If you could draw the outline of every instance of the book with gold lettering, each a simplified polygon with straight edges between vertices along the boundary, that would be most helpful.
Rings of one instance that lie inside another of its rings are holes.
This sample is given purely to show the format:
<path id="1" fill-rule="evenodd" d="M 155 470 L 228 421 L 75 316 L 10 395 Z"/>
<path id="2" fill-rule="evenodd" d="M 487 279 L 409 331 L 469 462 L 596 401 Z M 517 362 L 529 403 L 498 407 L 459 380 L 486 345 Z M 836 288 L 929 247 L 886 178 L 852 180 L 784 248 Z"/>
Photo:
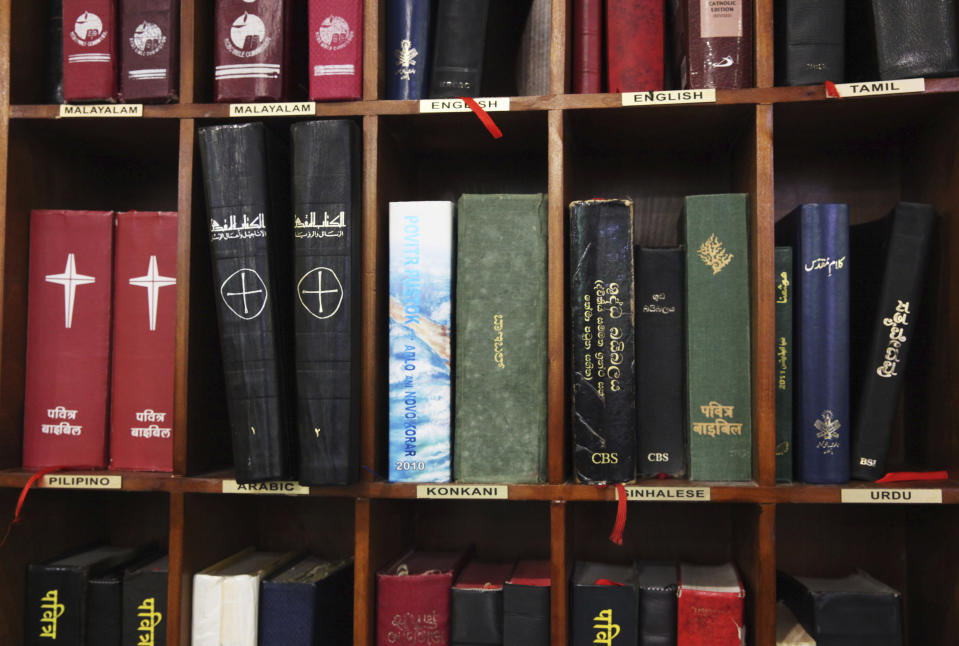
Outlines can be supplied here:
<path id="1" fill-rule="evenodd" d="M 795 291 L 793 268 L 793 248 L 780 246 L 774 249 L 775 277 L 775 358 L 776 392 L 775 400 L 776 410 L 776 481 L 781 482 L 791 482 L 793 473 L 793 336 L 792 332 L 793 306 Z"/>
<path id="2" fill-rule="evenodd" d="M 744 613 L 745 590 L 735 566 L 730 563 L 717 566 L 702 566 L 683 563 L 680 567 L 677 598 L 677 645 L 682 646 L 741 646 L 745 641 L 745 628 Z"/>
<path id="3" fill-rule="evenodd" d="M 128 568 L 123 578 L 123 599 L 122 624 L 123 644 L 136 644 L 146 646 L 150 644 L 161 646 L 166 643 L 168 571 L 169 561 L 168 554 L 158 557 L 153 557 L 149 561 Z"/>
<path id="4" fill-rule="evenodd" d="M 572 646 L 591 646 L 595 644 L 636 644 L 638 625 L 638 597 L 636 573 L 633 565 L 615 565 L 584 561 L 577 561 L 571 583 L 571 610 Z"/>
<path id="5" fill-rule="evenodd" d="M 351 559 L 334 561 L 322 559 L 308 555 L 262 581 L 261 592 L 258 646 L 348 646 L 352 644 L 353 613 L 353 563 Z"/>

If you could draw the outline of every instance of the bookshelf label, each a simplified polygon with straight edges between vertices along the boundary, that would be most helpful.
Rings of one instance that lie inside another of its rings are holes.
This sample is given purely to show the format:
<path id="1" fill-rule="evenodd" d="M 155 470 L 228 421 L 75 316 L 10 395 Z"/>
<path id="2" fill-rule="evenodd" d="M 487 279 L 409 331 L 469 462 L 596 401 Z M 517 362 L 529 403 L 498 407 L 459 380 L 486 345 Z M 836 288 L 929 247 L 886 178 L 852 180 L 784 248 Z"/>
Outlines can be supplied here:
<path id="1" fill-rule="evenodd" d="M 428 99 L 420 100 L 420 113 L 447 113 L 470 112 L 470 108 L 465 102 L 460 99 L 452 98 L 444 99 Z M 509 111 L 510 107 L 510 101 L 509 97 L 487 97 L 485 98 L 475 98 L 476 103 L 487 112 L 502 112 Z"/>
<path id="2" fill-rule="evenodd" d="M 716 103 L 716 89 L 697 89 L 693 90 L 651 91 L 643 92 L 625 93 L 621 94 L 623 106 L 650 105 L 688 104 L 707 103 Z"/>
<path id="3" fill-rule="evenodd" d="M 122 488 L 122 476 L 114 475 L 81 475 L 58 474 L 44 476 L 41 487 L 48 488 L 77 489 L 103 489 L 116 490 Z"/>
<path id="4" fill-rule="evenodd" d="M 241 494 L 269 494 L 292 495 L 309 495 L 309 487 L 300 484 L 294 481 L 275 481 L 244 484 L 240 484 L 233 480 L 223 480 L 222 485 L 222 493 Z"/>
<path id="5" fill-rule="evenodd" d="M 59 117 L 143 117 L 143 104 L 93 104 L 83 105 L 61 104 L 59 110 Z"/>
<path id="6" fill-rule="evenodd" d="M 908 79 L 836 84 L 835 87 L 840 98 L 864 96 L 872 96 L 898 94 L 920 93 L 925 91 L 925 84 L 923 78 Z"/>
<path id="7" fill-rule="evenodd" d="M 707 487 L 660 487 L 626 486 L 627 501 L 668 501 L 691 502 L 705 502 L 711 500 L 711 489 Z"/>
<path id="8" fill-rule="evenodd" d="M 424 499 L 508 499 L 508 486 L 490 485 L 417 485 L 417 498 Z"/>
<path id="9" fill-rule="evenodd" d="M 846 488 L 841 490 L 841 503 L 864 503 L 931 504 L 942 504 L 942 489 L 878 489 L 856 488 Z"/>
<path id="10" fill-rule="evenodd" d="M 229 107 L 229 117 L 268 116 L 295 116 L 316 115 L 316 102 L 274 102 L 272 103 L 232 103 Z"/>

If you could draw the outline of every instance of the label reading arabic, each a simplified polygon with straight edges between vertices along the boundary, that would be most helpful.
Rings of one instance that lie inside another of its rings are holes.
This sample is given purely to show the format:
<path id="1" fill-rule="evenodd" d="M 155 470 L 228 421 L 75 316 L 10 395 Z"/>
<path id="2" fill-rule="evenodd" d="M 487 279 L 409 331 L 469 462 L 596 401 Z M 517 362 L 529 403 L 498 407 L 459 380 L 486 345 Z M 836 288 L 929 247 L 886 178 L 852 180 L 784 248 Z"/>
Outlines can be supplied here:
<path id="1" fill-rule="evenodd" d="M 705 502 L 711 500 L 711 489 L 707 487 L 659 487 L 625 486 L 628 501 L 669 501 L 692 502 Z"/>
<path id="2" fill-rule="evenodd" d="M 923 77 L 910 79 L 836 84 L 835 88 L 841 98 L 864 96 L 872 96 L 913 93 L 920 93 L 925 91 L 925 83 Z"/>
<path id="3" fill-rule="evenodd" d="M 942 489 L 886 489 L 846 488 L 841 490 L 841 503 L 885 503 L 908 504 L 942 504 Z"/>
<path id="4" fill-rule="evenodd" d="M 266 116 L 293 116 L 316 115 L 316 102 L 276 102 L 274 103 L 231 103 L 229 107 L 229 117 Z"/>
<path id="5" fill-rule="evenodd" d="M 240 484 L 233 480 L 224 480 L 222 483 L 222 493 L 247 494 L 271 494 L 294 495 L 309 495 L 309 487 L 300 484 L 294 481 L 274 481 L 244 484 Z"/>
<path id="6" fill-rule="evenodd" d="M 649 91 L 643 92 L 625 93 L 621 94 L 622 106 L 651 105 L 689 104 L 702 103 L 716 103 L 716 89 L 698 89 L 693 90 Z"/>
<path id="7" fill-rule="evenodd" d="M 417 498 L 426 499 L 508 499 L 508 487 L 493 485 L 417 485 Z"/>
<path id="8" fill-rule="evenodd" d="M 121 489 L 122 485 L 122 476 L 116 475 L 80 475 L 58 474 L 56 475 L 47 475 L 43 477 L 41 486 L 45 488 L 84 489 Z"/>
<path id="9" fill-rule="evenodd" d="M 447 98 L 445 99 L 428 99 L 420 100 L 420 113 L 445 113 L 470 112 L 471 109 L 463 100 L 455 98 Z M 487 112 L 500 112 L 509 111 L 510 107 L 510 101 L 509 97 L 488 97 L 474 99 L 479 106 Z"/>
<path id="10" fill-rule="evenodd" d="M 81 105 L 61 104 L 59 110 L 59 117 L 143 117 L 143 104 L 91 104 Z"/>

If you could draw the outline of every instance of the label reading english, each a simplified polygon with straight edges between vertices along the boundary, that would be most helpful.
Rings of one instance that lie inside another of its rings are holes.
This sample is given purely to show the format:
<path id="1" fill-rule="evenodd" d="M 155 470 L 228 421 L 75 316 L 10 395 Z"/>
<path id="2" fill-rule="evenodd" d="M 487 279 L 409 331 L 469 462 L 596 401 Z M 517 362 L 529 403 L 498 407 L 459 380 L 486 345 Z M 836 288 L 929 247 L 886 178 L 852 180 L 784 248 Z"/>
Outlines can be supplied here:
<path id="1" fill-rule="evenodd" d="M 59 108 L 59 117 L 101 117 L 105 118 L 112 117 L 143 117 L 143 104 L 87 104 L 81 105 L 61 104 Z"/>
<path id="2" fill-rule="evenodd" d="M 44 476 L 41 483 L 41 487 L 48 488 L 79 489 L 100 489 L 117 490 L 122 488 L 122 476 L 116 475 L 87 475 L 57 474 Z"/>
<path id="3" fill-rule="evenodd" d="M 420 100 L 420 113 L 448 113 L 469 112 L 472 110 L 463 100 L 455 98 L 443 98 L 441 99 L 428 99 Z M 510 101 L 509 97 L 488 97 L 474 99 L 479 106 L 486 112 L 496 112 L 509 111 L 510 107 Z"/>
<path id="4" fill-rule="evenodd" d="M 229 107 L 229 117 L 270 116 L 297 116 L 316 115 L 316 102 L 275 102 L 273 103 L 231 103 Z"/>
<path id="5" fill-rule="evenodd" d="M 438 485 L 417 485 L 417 498 L 424 499 L 508 499 L 508 486 L 492 485 L 451 485 L 442 484 Z"/>
<path id="6" fill-rule="evenodd" d="M 222 485 L 222 493 L 241 494 L 269 494 L 292 495 L 309 495 L 309 487 L 300 484 L 294 481 L 274 481 L 244 484 L 240 484 L 233 480 L 223 480 Z"/>
<path id="7" fill-rule="evenodd" d="M 716 103 L 716 89 L 697 89 L 695 90 L 686 90 L 654 91 L 623 93 L 621 97 L 623 107 L 641 105 L 645 106 L 653 105 Z"/>

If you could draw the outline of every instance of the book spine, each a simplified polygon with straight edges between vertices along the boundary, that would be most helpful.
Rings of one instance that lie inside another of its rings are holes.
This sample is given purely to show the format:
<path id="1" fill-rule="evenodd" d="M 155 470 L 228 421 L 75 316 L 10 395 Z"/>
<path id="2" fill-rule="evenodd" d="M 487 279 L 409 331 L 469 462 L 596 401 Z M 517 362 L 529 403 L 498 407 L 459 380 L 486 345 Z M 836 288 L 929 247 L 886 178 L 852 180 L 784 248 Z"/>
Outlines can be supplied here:
<path id="1" fill-rule="evenodd" d="M 638 628 L 638 601 L 637 590 L 633 584 L 619 585 L 583 585 L 573 583 L 571 595 L 571 618 L 572 646 L 591 646 L 597 643 L 607 643 L 612 638 L 619 639 L 624 644 L 636 644 Z"/>
<path id="2" fill-rule="evenodd" d="M 537 96 L 550 94 L 550 45 L 551 23 L 551 0 L 533 0 L 526 22 L 521 40 L 517 68 L 517 87 L 521 95 Z"/>
<path id="3" fill-rule="evenodd" d="M 86 644 L 100 644 L 115 646 L 121 644 L 122 634 L 122 578 L 120 573 L 111 573 L 101 577 L 91 578 L 87 585 L 87 596 L 85 634 Z"/>
<path id="4" fill-rule="evenodd" d="M 43 71 L 44 79 L 44 101 L 48 103 L 59 104 L 64 102 L 63 89 L 63 15 L 62 0 L 45 0 L 45 9 L 46 13 L 44 63 Z"/>
<path id="5" fill-rule="evenodd" d="M 106 467 L 112 277 L 113 226 L 114 213 L 110 212 L 37 210 L 31 213 L 23 451 L 23 467 L 33 469 L 54 466 L 78 468 L 101 468 Z"/>
<path id="6" fill-rule="evenodd" d="M 503 644 L 503 591 L 501 587 L 497 589 L 464 589 L 453 586 L 451 590 L 451 641 L 452 645 Z"/>
<path id="7" fill-rule="evenodd" d="M 456 321 L 455 406 L 454 479 L 460 481 L 517 483 L 546 481 L 547 399 L 547 329 L 546 196 L 538 195 L 464 195 L 459 199 L 457 220 Z"/>
<path id="8" fill-rule="evenodd" d="M 608 92 L 647 91 L 664 89 L 665 18 L 664 13 L 665 3 L 661 0 L 606 0 Z"/>
<path id="9" fill-rule="evenodd" d="M 430 98 L 441 98 L 463 96 L 475 97 L 480 95 L 489 0 L 438 0 L 430 90 Z"/>
<path id="10" fill-rule="evenodd" d="M 216 102 L 271 100 L 282 100 L 287 83 L 286 72 L 287 25 L 289 17 L 286 0 L 216 0 L 215 14 L 214 65 L 214 93 Z"/>
<path id="11" fill-rule="evenodd" d="M 576 477 L 581 483 L 631 482 L 635 476 L 636 428 L 634 355 L 634 302 L 633 203 L 627 200 L 589 200 L 570 205 L 570 252 L 571 357 L 573 465 Z"/>
<path id="12" fill-rule="evenodd" d="M 268 185 L 268 163 L 264 125 L 259 123 L 201 127 L 199 141 L 206 197 L 207 212 L 228 412 L 233 442 L 234 463 L 237 482 L 252 482 L 287 478 L 291 475 L 288 441 L 288 424 L 283 353 L 277 337 L 282 334 L 282 321 L 278 321 L 277 258 L 270 253 L 283 249 L 284 231 L 272 223 L 277 214 L 272 207 Z"/>
<path id="13" fill-rule="evenodd" d="M 694 480 L 743 481 L 751 479 L 751 393 L 749 267 L 747 230 L 748 196 L 744 194 L 689 196 L 685 202 L 687 378 L 688 415 L 689 477 Z"/>
<path id="14" fill-rule="evenodd" d="M 357 100 L 362 98 L 363 18 L 363 0 L 309 0 L 309 95 L 312 100 Z"/>
<path id="15" fill-rule="evenodd" d="M 62 0 L 63 81 L 64 101 L 115 101 L 117 92 L 117 64 L 116 5 L 115 0 Z"/>
<path id="16" fill-rule="evenodd" d="M 685 4 L 682 48 L 685 53 L 685 62 L 680 71 L 683 88 L 699 89 L 706 88 L 726 89 L 751 87 L 753 82 L 753 0 L 727 0 L 721 3 L 710 0 L 678 0 Z"/>
<path id="17" fill-rule="evenodd" d="M 841 82 L 845 80 L 845 0 L 783 0 L 775 3 L 776 51 L 776 75 L 778 84 L 791 86 L 822 83 L 826 81 Z"/>
<path id="18" fill-rule="evenodd" d="M 30 646 L 40 646 L 52 644 L 59 646 L 85 646 L 87 578 L 84 572 L 56 569 L 44 564 L 30 564 L 27 568 L 26 602 L 24 611 L 25 619 L 24 643 Z"/>
<path id="19" fill-rule="evenodd" d="M 377 646 L 420 646 L 425 643 L 434 646 L 450 646 L 450 602 L 453 573 L 445 573 L 399 576 L 379 575 L 377 580 L 376 641 Z"/>
<path id="20" fill-rule="evenodd" d="M 574 0 L 573 11 L 573 25 L 574 29 L 573 42 L 573 93 L 598 93 L 602 91 L 602 48 L 603 0 Z"/>
<path id="21" fill-rule="evenodd" d="M 417 100 L 426 98 L 430 75 L 429 63 L 431 58 L 430 21 L 430 0 L 388 0 L 387 8 L 388 24 L 386 53 L 388 62 L 387 99 L 396 100 Z"/>
<path id="22" fill-rule="evenodd" d="M 314 644 L 339 644 L 348 645 L 353 643 L 353 632 L 354 566 L 351 562 L 315 584 L 315 606 L 313 610 L 314 620 L 314 642 L 309 642 L 304 646 L 314 646 Z M 277 646 L 293 646 L 291 642 L 285 642 Z"/>
<path id="23" fill-rule="evenodd" d="M 793 268 L 793 249 L 789 247 L 776 247 L 774 251 L 775 279 L 775 356 L 776 390 L 775 402 L 776 410 L 776 481 L 781 482 L 790 482 L 793 478 L 793 334 L 793 303 L 795 291 Z"/>
<path id="24" fill-rule="evenodd" d="M 166 644 L 167 608 L 167 583 L 168 573 L 166 569 L 125 576 L 123 583 L 123 611 L 122 624 L 123 644 Z"/>
<path id="25" fill-rule="evenodd" d="M 314 639 L 316 626 L 325 622 L 328 618 L 316 615 L 316 585 L 306 583 L 265 581 L 261 584 L 258 630 L 258 646 L 313 646 L 318 642 Z"/>
<path id="26" fill-rule="evenodd" d="M 121 38 L 119 45 L 120 65 L 119 95 L 123 101 L 175 102 L 178 96 L 179 50 L 179 3 L 174 0 L 122 0 L 120 16 Z"/>
<path id="27" fill-rule="evenodd" d="M 453 204 L 449 202 L 395 202 L 390 204 L 389 221 L 389 393 L 388 408 L 389 430 L 389 481 L 448 482 L 451 474 L 451 352 L 450 331 L 452 326 Z"/>
<path id="28" fill-rule="evenodd" d="M 681 646 L 741 646 L 745 643 L 744 608 L 744 597 L 738 593 L 729 593 L 692 589 L 684 589 L 680 586 L 677 603 L 677 644 Z"/>
<path id="29" fill-rule="evenodd" d="M 914 0 L 907 2 L 892 0 L 872 0 L 872 4 L 879 74 L 882 80 L 915 77 L 955 75 L 959 70 L 959 45 L 957 41 L 957 26 L 956 3 L 942 0 Z"/>
<path id="30" fill-rule="evenodd" d="M 684 330 L 685 323 L 683 266 L 685 261 L 683 249 L 667 249 L 636 248 L 636 352 L 637 476 L 641 478 L 663 474 L 673 477 L 683 476 L 686 471 L 685 411 L 684 386 L 685 373 Z"/>
<path id="31" fill-rule="evenodd" d="M 550 589 L 548 585 L 541 586 L 514 584 L 508 582 L 504 585 L 503 596 L 503 646 L 550 646 Z"/>
<path id="32" fill-rule="evenodd" d="M 347 484 L 357 478 L 358 444 L 357 440 L 358 408 L 354 394 L 357 383 L 357 366 L 359 344 L 354 342 L 355 297 L 358 293 L 359 234 L 356 230 L 360 205 L 360 130 L 354 122 L 346 120 L 299 122 L 291 127 L 293 188 L 293 239 L 295 366 L 297 393 L 297 435 L 299 447 L 299 480 L 305 484 Z"/>

